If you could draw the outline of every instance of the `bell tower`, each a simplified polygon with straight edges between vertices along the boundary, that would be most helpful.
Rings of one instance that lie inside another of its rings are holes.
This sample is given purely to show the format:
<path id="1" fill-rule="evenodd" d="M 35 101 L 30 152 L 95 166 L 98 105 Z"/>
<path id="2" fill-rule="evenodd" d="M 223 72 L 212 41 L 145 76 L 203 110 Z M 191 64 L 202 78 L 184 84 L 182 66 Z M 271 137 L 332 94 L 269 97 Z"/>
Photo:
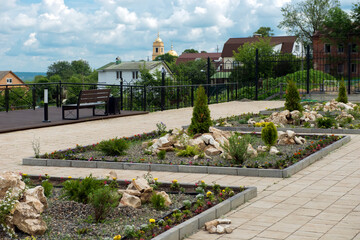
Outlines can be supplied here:
<path id="1" fill-rule="evenodd" d="M 164 44 L 160 38 L 159 35 L 159 31 L 157 37 L 153 43 L 153 49 L 152 60 L 156 60 L 155 59 L 157 56 L 165 54 L 164 49 Z"/>

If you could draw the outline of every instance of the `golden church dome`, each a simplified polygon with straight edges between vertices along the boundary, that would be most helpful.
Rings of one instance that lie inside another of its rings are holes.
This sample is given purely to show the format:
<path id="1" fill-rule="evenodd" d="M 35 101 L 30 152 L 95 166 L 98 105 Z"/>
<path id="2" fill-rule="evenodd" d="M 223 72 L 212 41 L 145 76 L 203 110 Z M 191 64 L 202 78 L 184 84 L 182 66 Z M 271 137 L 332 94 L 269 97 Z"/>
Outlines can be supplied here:
<path id="1" fill-rule="evenodd" d="M 178 55 L 176 51 L 174 50 L 173 49 L 173 45 L 171 45 L 171 50 L 168 51 L 168 55 L 169 53 L 170 55 L 178 57 Z"/>

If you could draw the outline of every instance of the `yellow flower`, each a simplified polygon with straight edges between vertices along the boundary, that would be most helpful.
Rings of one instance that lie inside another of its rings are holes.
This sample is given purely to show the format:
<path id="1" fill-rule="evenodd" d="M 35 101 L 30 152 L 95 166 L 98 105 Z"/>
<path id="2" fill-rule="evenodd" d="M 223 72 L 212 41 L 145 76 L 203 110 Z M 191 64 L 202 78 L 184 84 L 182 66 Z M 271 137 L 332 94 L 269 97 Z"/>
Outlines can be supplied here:
<path id="1" fill-rule="evenodd" d="M 28 175 L 25 173 L 23 173 L 22 176 L 26 177 Z"/>
<path id="2" fill-rule="evenodd" d="M 117 235 L 112 239 L 115 240 L 121 240 L 121 235 Z"/>
<path id="3" fill-rule="evenodd" d="M 115 181 L 117 178 L 115 177 L 111 178 Z"/>
<path id="4" fill-rule="evenodd" d="M 154 178 L 154 181 L 158 181 L 158 178 Z"/>
<path id="5" fill-rule="evenodd" d="M 201 180 L 201 183 L 205 183 L 205 181 L 203 180 Z"/>
<path id="6" fill-rule="evenodd" d="M 73 177 L 69 176 L 67 177 L 70 179 Z"/>
<path id="7" fill-rule="evenodd" d="M 179 182 L 175 179 L 171 182 L 175 183 Z"/>
<path id="8" fill-rule="evenodd" d="M 149 222 L 152 223 L 150 224 L 155 223 L 155 219 L 149 219 Z"/>
<path id="9" fill-rule="evenodd" d="M 135 181 L 137 179 L 133 178 L 132 181 Z"/>
<path id="10" fill-rule="evenodd" d="M 210 191 L 209 190 L 206 194 L 208 198 L 210 195 L 212 195 L 212 192 Z"/>
<path id="11" fill-rule="evenodd" d="M 225 192 L 225 189 L 223 189 L 222 192 Z"/>

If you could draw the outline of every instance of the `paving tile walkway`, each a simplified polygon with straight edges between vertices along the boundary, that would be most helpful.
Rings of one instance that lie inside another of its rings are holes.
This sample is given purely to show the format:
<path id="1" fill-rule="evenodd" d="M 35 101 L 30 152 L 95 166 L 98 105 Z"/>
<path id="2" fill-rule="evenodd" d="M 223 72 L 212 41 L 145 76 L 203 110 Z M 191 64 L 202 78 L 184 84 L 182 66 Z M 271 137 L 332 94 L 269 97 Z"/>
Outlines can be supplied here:
<path id="1" fill-rule="evenodd" d="M 360 158 L 360 136 L 354 135 L 350 143 L 289 178 L 283 179 L 199 174 L 157 172 L 151 173 L 162 181 L 170 181 L 175 178 L 182 182 L 188 182 L 192 183 L 202 180 L 210 183 L 214 181 L 221 184 L 253 186 L 258 187 L 258 197 L 226 215 L 233 221 L 232 225 L 235 229 L 232 234 L 222 236 L 209 234 L 201 230 L 187 239 L 252 239 L 256 240 L 271 239 L 356 239 L 360 240 Z M 6 170 L 19 171 L 34 174 L 43 174 L 47 173 L 52 176 L 63 176 L 84 177 L 91 173 L 95 176 L 104 176 L 110 171 L 103 169 L 94 169 L 21 166 L 21 158 L 33 155 L 32 144 L 33 139 L 40 139 L 42 153 L 75 146 L 77 144 L 83 145 L 118 136 L 125 136 L 155 130 L 155 124 L 162 121 L 170 128 L 179 128 L 190 123 L 192 108 L 183 109 L 152 113 L 142 116 L 137 116 L 89 122 L 9 133 L 0 134 L 0 171 Z M 257 112 L 262 109 L 283 106 L 283 101 L 259 101 L 257 102 L 234 102 L 210 105 L 211 114 L 214 119 L 221 117 L 250 112 Z M 144 171 L 135 171 L 115 170 L 119 178 L 128 179 L 143 175 Z"/>

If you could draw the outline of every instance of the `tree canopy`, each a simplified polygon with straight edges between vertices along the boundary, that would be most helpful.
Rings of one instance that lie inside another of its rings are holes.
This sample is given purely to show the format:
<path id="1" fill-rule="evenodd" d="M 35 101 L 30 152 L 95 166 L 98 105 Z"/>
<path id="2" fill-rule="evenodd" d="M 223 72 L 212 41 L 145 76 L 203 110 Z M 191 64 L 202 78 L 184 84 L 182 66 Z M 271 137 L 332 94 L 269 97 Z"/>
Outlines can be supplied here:
<path id="1" fill-rule="evenodd" d="M 298 37 L 304 44 L 308 44 L 312 43 L 312 38 L 313 34 L 321 28 L 327 15 L 329 14 L 329 10 L 335 7 L 339 7 L 339 0 L 305 0 L 298 3 L 291 4 L 287 4 L 285 7 L 281 8 L 283 19 L 278 26 L 278 27 L 282 29 L 286 29 L 288 34 L 292 34 Z"/>
<path id="2" fill-rule="evenodd" d="M 185 53 L 199 53 L 197 50 L 193 49 L 186 49 L 182 52 Z"/>
<path id="3" fill-rule="evenodd" d="M 71 62 L 71 63 L 67 61 L 61 61 L 55 62 L 48 67 L 47 73 L 47 77 L 50 79 L 51 76 L 55 75 L 59 75 L 60 77 L 63 81 L 67 81 L 75 74 L 77 74 L 83 76 L 89 76 L 92 72 L 92 70 L 88 62 L 84 60 L 75 60 Z"/>
<path id="4" fill-rule="evenodd" d="M 161 60 L 166 62 L 166 63 L 170 64 L 177 61 L 175 60 L 179 57 L 175 56 L 174 56 L 168 53 L 165 53 L 165 54 L 157 56 L 155 59 L 155 61 L 161 61 Z"/>
<path id="5" fill-rule="evenodd" d="M 253 33 L 255 34 L 259 34 L 263 37 L 267 37 L 272 36 L 274 35 L 273 31 L 275 31 L 269 27 L 261 27 L 255 32 Z"/>

